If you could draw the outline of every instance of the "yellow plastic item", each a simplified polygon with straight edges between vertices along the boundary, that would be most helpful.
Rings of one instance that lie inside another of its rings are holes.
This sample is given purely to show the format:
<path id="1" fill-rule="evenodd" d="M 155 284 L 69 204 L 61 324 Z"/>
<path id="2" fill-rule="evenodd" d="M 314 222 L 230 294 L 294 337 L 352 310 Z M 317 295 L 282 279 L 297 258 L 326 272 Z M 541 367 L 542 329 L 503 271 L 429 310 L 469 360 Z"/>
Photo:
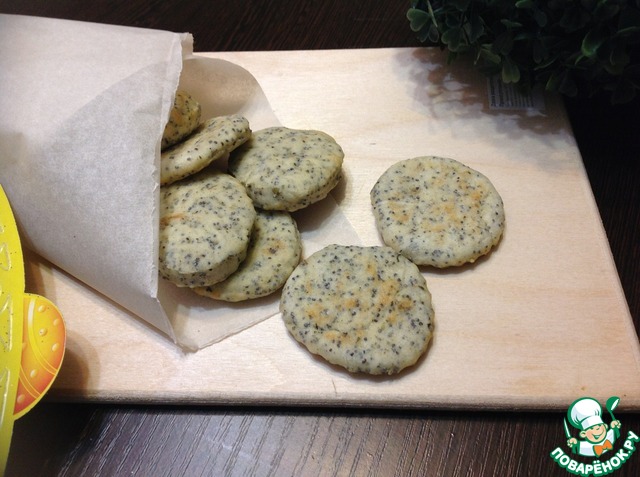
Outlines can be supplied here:
<path id="1" fill-rule="evenodd" d="M 66 341 L 66 331 L 62 316 L 54 304 L 42 296 L 25 293 L 25 277 L 22 251 L 16 223 L 4 190 L 0 187 L 0 475 L 3 475 L 8 457 L 14 421 L 33 408 L 50 387 L 58 373 L 63 360 Z"/>

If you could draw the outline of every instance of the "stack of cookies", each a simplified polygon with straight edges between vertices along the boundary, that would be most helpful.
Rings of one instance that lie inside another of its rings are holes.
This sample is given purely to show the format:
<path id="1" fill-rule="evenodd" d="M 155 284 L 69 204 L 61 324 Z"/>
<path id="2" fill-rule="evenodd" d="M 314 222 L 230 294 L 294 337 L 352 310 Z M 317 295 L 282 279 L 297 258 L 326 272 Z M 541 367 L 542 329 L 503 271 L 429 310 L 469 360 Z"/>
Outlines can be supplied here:
<path id="1" fill-rule="evenodd" d="M 280 289 L 300 260 L 302 248 L 300 234 L 291 212 L 305 207 L 324 198 L 339 183 L 344 153 L 332 137 L 318 131 L 307 131 L 276 127 L 253 132 L 247 119 L 238 115 L 215 117 L 202 121 L 200 104 L 186 92 L 178 90 L 161 143 L 159 265 L 160 275 L 178 286 L 191 288 L 198 294 L 218 300 L 234 302 L 266 296 Z M 225 159 L 228 170 L 218 167 Z"/>

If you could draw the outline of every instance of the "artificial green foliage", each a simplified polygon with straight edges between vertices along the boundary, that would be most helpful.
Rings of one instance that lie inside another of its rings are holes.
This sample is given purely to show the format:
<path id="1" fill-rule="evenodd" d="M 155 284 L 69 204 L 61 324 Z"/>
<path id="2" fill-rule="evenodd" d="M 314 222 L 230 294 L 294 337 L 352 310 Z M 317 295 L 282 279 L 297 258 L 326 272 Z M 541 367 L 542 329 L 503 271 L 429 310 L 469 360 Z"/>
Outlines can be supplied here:
<path id="1" fill-rule="evenodd" d="M 640 90 L 640 0 L 551 0 L 547 1 L 519 0 L 412 0 L 407 15 L 411 27 L 421 42 L 438 45 L 448 50 L 450 62 L 460 55 L 470 55 L 479 69 L 490 75 L 500 74 L 504 82 L 530 87 L 540 83 L 549 91 L 558 92 L 567 96 L 591 96 L 597 93 L 608 94 L 612 103 L 620 103 L 632 100 Z"/>

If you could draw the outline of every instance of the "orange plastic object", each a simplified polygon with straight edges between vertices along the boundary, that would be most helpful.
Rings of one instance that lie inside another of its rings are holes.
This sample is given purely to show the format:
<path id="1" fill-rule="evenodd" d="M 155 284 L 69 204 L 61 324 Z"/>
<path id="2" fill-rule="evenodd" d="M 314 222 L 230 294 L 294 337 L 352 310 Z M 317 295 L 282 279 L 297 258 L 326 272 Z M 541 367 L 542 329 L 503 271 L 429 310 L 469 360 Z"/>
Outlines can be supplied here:
<path id="1" fill-rule="evenodd" d="M 51 386 L 60 368 L 64 355 L 66 336 L 65 326 L 61 314 L 56 306 L 47 299 L 39 295 L 25 294 L 23 311 L 24 317 L 21 364 L 14 413 L 16 419 L 28 412 L 47 391 Z"/>

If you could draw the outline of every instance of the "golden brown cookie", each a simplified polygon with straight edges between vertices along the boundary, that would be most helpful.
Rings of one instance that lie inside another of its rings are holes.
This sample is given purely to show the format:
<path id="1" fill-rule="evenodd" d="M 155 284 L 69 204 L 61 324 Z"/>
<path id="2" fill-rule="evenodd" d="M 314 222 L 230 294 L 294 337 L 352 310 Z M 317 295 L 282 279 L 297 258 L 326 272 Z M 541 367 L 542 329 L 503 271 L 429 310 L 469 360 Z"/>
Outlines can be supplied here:
<path id="1" fill-rule="evenodd" d="M 431 303 L 431 296 L 424 278 L 415 264 L 388 247 L 369 247 L 329 245 L 304 260 L 293 272 L 283 288 L 281 302 L 282 318 L 291 335 L 311 352 L 319 355 L 331 363 L 344 367 L 349 371 L 373 374 L 394 374 L 415 363 L 426 350 L 432 334 L 434 312 Z"/>

